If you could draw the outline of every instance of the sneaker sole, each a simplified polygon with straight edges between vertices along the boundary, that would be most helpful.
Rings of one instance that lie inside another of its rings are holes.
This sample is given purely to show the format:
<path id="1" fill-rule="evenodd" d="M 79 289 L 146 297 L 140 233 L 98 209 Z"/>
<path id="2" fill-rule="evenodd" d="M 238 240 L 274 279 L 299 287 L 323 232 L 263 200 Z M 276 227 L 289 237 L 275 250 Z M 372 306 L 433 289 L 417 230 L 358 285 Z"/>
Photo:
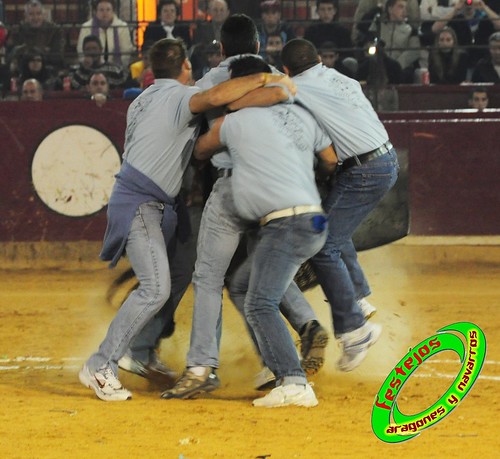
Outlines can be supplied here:
<path id="1" fill-rule="evenodd" d="M 303 369 L 307 376 L 312 376 L 318 373 L 321 368 L 323 367 L 325 359 L 324 357 L 327 344 L 328 344 L 329 338 L 327 331 L 323 329 L 317 332 L 313 339 L 311 347 L 307 355 L 303 357 L 301 364 Z"/>
<path id="2" fill-rule="evenodd" d="M 318 401 L 315 397 L 314 399 L 306 400 L 303 401 L 299 400 L 292 402 L 273 405 L 266 405 L 262 404 L 262 405 L 258 403 L 260 399 L 254 400 L 252 404 L 254 406 L 260 408 L 277 408 L 291 406 L 296 406 L 308 408 L 314 407 L 318 405 L 319 403 Z"/>
<path id="3" fill-rule="evenodd" d="M 186 400 L 189 399 L 193 399 L 200 395 L 214 391 L 220 387 L 220 383 L 216 384 L 212 384 L 209 386 L 201 386 L 188 392 L 181 394 L 173 394 L 168 391 L 165 392 L 160 395 L 160 398 L 165 399 L 182 399 Z"/>
<path id="4" fill-rule="evenodd" d="M 79 373 L 79 379 L 82 384 L 86 387 L 94 391 L 98 398 L 104 401 L 126 401 L 131 399 L 132 395 L 127 396 L 126 398 L 123 396 L 115 397 L 117 396 L 111 396 L 103 393 L 100 389 L 98 385 L 94 384 L 91 377 L 84 372 L 82 369 Z"/>
<path id="5" fill-rule="evenodd" d="M 352 371 L 360 365 L 366 357 L 368 353 L 368 349 L 376 343 L 380 337 L 382 331 L 382 327 L 375 327 L 373 331 L 372 330 L 372 335 L 367 347 L 364 352 L 360 353 L 354 360 L 349 361 L 347 365 L 342 365 L 340 359 L 337 364 L 337 368 L 341 371 L 346 372 Z"/>
<path id="6" fill-rule="evenodd" d="M 173 371 L 169 374 L 157 370 L 149 366 L 143 366 L 141 367 L 132 363 L 127 359 L 121 358 L 118 363 L 119 368 L 127 372 L 146 379 L 151 382 L 159 386 L 164 390 L 172 388 L 175 384 L 179 377 L 179 375 Z"/>

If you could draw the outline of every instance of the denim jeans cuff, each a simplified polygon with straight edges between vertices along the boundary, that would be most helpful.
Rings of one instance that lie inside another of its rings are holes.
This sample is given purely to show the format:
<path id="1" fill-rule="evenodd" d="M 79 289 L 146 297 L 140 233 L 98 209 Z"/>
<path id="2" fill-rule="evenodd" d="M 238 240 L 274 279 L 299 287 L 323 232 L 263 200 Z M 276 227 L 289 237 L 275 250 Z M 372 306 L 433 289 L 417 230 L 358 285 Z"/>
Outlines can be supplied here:
<path id="1" fill-rule="evenodd" d="M 284 376 L 281 380 L 281 385 L 297 384 L 306 385 L 307 383 L 307 379 L 303 376 Z"/>

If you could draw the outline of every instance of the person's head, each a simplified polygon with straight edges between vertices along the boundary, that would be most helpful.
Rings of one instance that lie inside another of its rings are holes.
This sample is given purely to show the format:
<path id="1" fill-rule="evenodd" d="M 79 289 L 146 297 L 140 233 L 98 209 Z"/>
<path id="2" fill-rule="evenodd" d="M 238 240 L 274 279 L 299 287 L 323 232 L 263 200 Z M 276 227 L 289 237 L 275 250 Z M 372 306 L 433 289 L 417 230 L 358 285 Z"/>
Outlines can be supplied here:
<path id="1" fill-rule="evenodd" d="M 451 52 L 457 44 L 457 39 L 455 31 L 450 27 L 444 27 L 436 36 L 435 41 L 435 45 L 440 51 L 445 52 Z"/>
<path id="2" fill-rule="evenodd" d="M 158 18 L 160 19 L 161 23 L 169 26 L 173 26 L 177 18 L 178 14 L 178 6 L 175 0 L 161 0 L 158 7 Z"/>
<path id="3" fill-rule="evenodd" d="M 45 19 L 45 14 L 44 9 L 42 3 L 38 0 L 29 0 L 25 6 L 25 22 L 31 26 L 36 28 L 41 27 Z"/>
<path id="4" fill-rule="evenodd" d="M 92 64 L 96 64 L 100 62 L 102 54 L 103 49 L 99 37 L 92 35 L 87 35 L 83 40 L 82 48 L 83 52 L 84 58 L 89 58 Z"/>
<path id="5" fill-rule="evenodd" d="M 266 53 L 273 55 L 279 55 L 281 52 L 283 48 L 284 44 L 283 39 L 280 33 L 274 32 L 276 33 L 272 33 L 267 36 L 266 49 Z"/>
<path id="6" fill-rule="evenodd" d="M 212 19 L 210 20 L 216 24 L 222 24 L 229 16 L 229 8 L 227 2 L 224 0 L 212 0 L 209 6 L 208 12 Z"/>
<path id="7" fill-rule="evenodd" d="M 261 18 L 265 28 L 268 29 L 272 29 L 276 28 L 279 24 L 281 19 L 281 6 L 279 0 L 265 0 L 260 3 L 261 14 Z"/>
<path id="8" fill-rule="evenodd" d="M 246 56 L 232 61 L 229 67 L 231 78 L 241 77 L 258 73 L 272 73 L 271 67 L 262 59 L 256 56 Z"/>
<path id="9" fill-rule="evenodd" d="M 89 91 L 90 95 L 94 95 L 99 94 L 109 95 L 109 84 L 105 74 L 99 72 L 95 72 L 97 73 L 92 74 L 89 80 L 89 85 L 88 83 Z"/>
<path id="10" fill-rule="evenodd" d="M 31 51 L 26 54 L 27 67 L 30 73 L 34 75 L 41 73 L 43 69 L 44 65 L 44 58 L 43 54 L 40 50 L 36 49 L 32 49 Z"/>
<path id="11" fill-rule="evenodd" d="M 212 43 L 208 44 L 206 51 L 206 56 L 208 64 L 210 68 L 214 68 L 218 66 L 223 59 L 222 55 L 220 42 L 214 40 Z"/>
<path id="12" fill-rule="evenodd" d="M 314 66 L 320 62 L 320 58 L 316 49 L 312 43 L 307 40 L 298 38 L 288 41 L 284 47 L 281 56 L 285 70 L 290 76 L 294 76 L 303 72 Z"/>
<path id="13" fill-rule="evenodd" d="M 96 0 L 94 3 L 94 14 L 101 27 L 108 27 L 112 22 L 114 18 L 115 14 L 115 4 L 114 0 Z"/>
<path id="14" fill-rule="evenodd" d="M 337 62 L 339 55 L 336 44 L 330 41 L 322 43 L 318 51 L 320 57 L 322 62 L 325 66 L 330 68 L 334 68 L 336 62 Z"/>
<path id="15" fill-rule="evenodd" d="M 406 18 L 407 14 L 407 0 L 387 0 L 386 7 L 385 5 L 387 16 L 390 21 L 397 22 L 404 22 Z"/>
<path id="16" fill-rule="evenodd" d="M 256 54 L 259 52 L 259 35 L 255 24 L 251 18 L 242 14 L 237 14 L 229 17 L 223 24 L 221 30 L 221 42 L 223 54 L 227 57 L 245 53 Z"/>
<path id="17" fill-rule="evenodd" d="M 469 106 L 474 109 L 481 111 L 487 108 L 489 102 L 488 93 L 485 88 L 474 88 L 471 92 L 469 98 Z"/>
<path id="18" fill-rule="evenodd" d="M 324 23 L 328 23 L 333 22 L 337 14 L 338 10 L 338 0 L 318 0 L 316 4 L 316 10 L 320 21 Z"/>
<path id="19" fill-rule="evenodd" d="M 21 100 L 26 101 L 43 101 L 43 91 L 42 86 L 40 82 L 34 78 L 31 78 L 24 81 L 22 88 Z"/>
<path id="20" fill-rule="evenodd" d="M 187 57 L 187 51 L 184 42 L 179 39 L 169 39 L 165 38 L 155 42 L 149 51 L 149 58 L 152 71 L 156 78 L 178 79 L 182 77 L 187 80 L 191 79 L 191 64 Z"/>
<path id="21" fill-rule="evenodd" d="M 500 65 L 500 32 L 494 32 L 489 38 L 489 50 L 491 58 L 493 65 Z"/>

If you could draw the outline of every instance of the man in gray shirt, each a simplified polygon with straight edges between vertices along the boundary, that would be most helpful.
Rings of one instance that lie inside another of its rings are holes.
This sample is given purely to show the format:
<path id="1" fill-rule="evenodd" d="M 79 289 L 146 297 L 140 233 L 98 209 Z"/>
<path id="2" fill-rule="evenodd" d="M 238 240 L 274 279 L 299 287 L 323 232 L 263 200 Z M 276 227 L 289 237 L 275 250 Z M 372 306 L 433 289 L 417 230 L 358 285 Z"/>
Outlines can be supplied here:
<path id="1" fill-rule="evenodd" d="M 222 296 L 226 273 L 247 225 L 236 215 L 232 192 L 232 159 L 226 149 L 221 149 L 211 159 L 212 164 L 218 171 L 218 178 L 203 211 L 197 246 L 197 258 L 193 280 L 195 299 L 191 335 L 190 347 L 187 358 L 187 369 L 174 388 L 163 393 L 162 398 L 192 398 L 200 393 L 212 391 L 218 388 L 220 383 L 214 369 L 219 367 L 219 346 L 222 315 Z M 286 316 L 292 325 L 301 335 L 303 358 L 311 373 L 316 373 L 323 363 L 323 355 L 328 339 L 326 331 L 318 322 L 315 314 L 296 285 L 292 283 L 284 298 L 283 305 L 288 308 Z M 253 21 L 245 15 L 233 15 L 224 22 L 221 33 L 223 53 L 226 57 L 219 66 L 209 71 L 197 84 L 203 89 L 207 89 L 221 82 L 229 79 L 229 67 L 232 61 L 244 55 L 257 55 L 259 48 L 257 29 Z M 209 123 L 222 114 L 222 110 L 214 110 L 207 113 Z M 280 81 L 278 75 L 268 74 L 269 82 Z M 266 99 L 266 106 L 274 102 Z M 256 100 L 254 93 L 251 100 Z"/>
<path id="2" fill-rule="evenodd" d="M 177 215 L 175 211 L 175 200 L 180 190 L 183 173 L 188 163 L 199 128 L 196 115 L 211 108 L 226 104 L 263 85 L 268 81 L 267 74 L 254 75 L 226 82 L 207 91 L 189 85 L 192 80 L 191 66 L 184 44 L 178 40 L 164 39 L 155 43 L 150 52 L 150 59 L 156 79 L 130 106 L 127 115 L 124 160 L 113 189 L 108 206 L 108 223 L 100 258 L 111 262 L 111 267 L 115 266 L 125 250 L 139 282 L 139 287 L 130 294 L 117 313 L 98 351 L 91 355 L 79 373 L 81 383 L 93 390 L 100 399 L 107 401 L 121 401 L 130 399 L 132 395 L 118 380 L 118 361 L 125 353 L 131 342 L 167 301 L 171 292 L 170 271 L 167 248 L 177 225 Z"/>
<path id="3" fill-rule="evenodd" d="M 251 255 L 251 272 L 244 303 L 245 316 L 252 329 L 264 362 L 276 376 L 278 386 L 264 397 L 253 401 L 254 406 L 267 407 L 278 407 L 292 405 L 309 407 L 317 405 L 317 400 L 301 366 L 292 338 L 280 314 L 280 302 L 300 265 L 323 246 L 326 235 L 326 227 L 314 173 L 314 152 L 331 173 L 335 167 L 337 159 L 330 140 L 307 111 L 296 104 L 280 104 L 265 108 L 247 108 L 218 119 L 208 133 L 199 138 L 194 155 L 199 159 L 205 159 L 223 146 L 227 147 L 233 162 L 233 176 L 232 187 L 236 212 L 239 218 L 248 225 L 260 223 L 256 244 Z M 231 69 L 236 75 L 266 66 L 259 58 L 250 56 L 232 62 Z"/>
<path id="4" fill-rule="evenodd" d="M 357 367 L 367 355 L 368 348 L 376 342 L 381 332 L 381 326 L 367 322 L 361 308 L 371 291 L 357 258 L 352 236 L 359 225 L 396 181 L 399 169 L 396 152 L 389 140 L 387 132 L 362 90 L 358 82 L 322 65 L 315 46 L 307 40 L 295 39 L 285 45 L 282 54 L 285 69 L 297 86 L 296 99 L 311 112 L 330 137 L 339 159 L 339 167 L 323 202 L 324 211 L 329 215 L 328 237 L 325 245 L 312 260 L 314 270 L 331 307 L 335 336 L 339 339 L 342 349 L 342 355 L 337 365 L 341 371 L 350 371 Z"/>

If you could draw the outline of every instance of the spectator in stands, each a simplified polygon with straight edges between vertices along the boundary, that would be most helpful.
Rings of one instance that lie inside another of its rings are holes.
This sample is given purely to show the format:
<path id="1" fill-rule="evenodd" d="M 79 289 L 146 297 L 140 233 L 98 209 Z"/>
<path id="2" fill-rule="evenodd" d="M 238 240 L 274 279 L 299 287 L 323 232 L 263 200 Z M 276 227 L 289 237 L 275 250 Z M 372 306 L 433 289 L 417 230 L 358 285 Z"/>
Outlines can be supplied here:
<path id="1" fill-rule="evenodd" d="M 105 74 L 111 88 L 122 87 L 126 80 L 126 76 L 121 66 L 117 65 L 110 61 L 105 62 L 103 56 L 103 49 L 99 37 L 92 35 L 88 35 L 83 39 L 82 48 L 82 55 L 80 59 L 80 64 L 76 70 L 70 76 L 72 89 L 84 89 L 92 75 L 97 72 Z"/>
<path id="2" fill-rule="evenodd" d="M 402 83 L 413 83 L 415 69 L 418 68 L 420 55 L 420 41 L 418 37 L 416 29 L 406 22 L 407 16 L 406 12 L 407 0 L 387 0 L 383 14 L 378 6 L 363 17 L 364 21 L 358 25 L 361 29 L 366 40 L 369 37 L 379 39 L 383 45 L 386 55 L 399 63 L 402 69 Z M 367 23 L 371 25 L 366 29 Z M 376 24 L 379 19 L 381 24 Z M 379 31 L 381 36 L 376 36 Z M 377 16 L 381 14 L 380 20 Z"/>
<path id="3" fill-rule="evenodd" d="M 138 87 L 142 89 L 146 89 L 149 86 L 154 83 L 154 75 L 150 65 L 149 54 L 149 50 L 154 43 L 151 41 L 144 41 L 141 50 L 141 60 L 137 61 L 130 65 L 130 71 L 128 80 L 125 86 L 128 88 L 133 87 Z"/>
<path id="4" fill-rule="evenodd" d="M 469 99 L 468 101 L 469 107 L 475 109 L 479 111 L 483 111 L 484 109 L 488 108 L 489 100 L 487 89 L 479 87 L 475 87 L 470 93 Z"/>
<path id="5" fill-rule="evenodd" d="M 483 82 L 500 83 L 500 32 L 494 32 L 489 38 L 489 56 L 481 59 L 474 68 L 471 78 L 473 82 Z"/>
<path id="6" fill-rule="evenodd" d="M 209 3 L 208 12 L 211 20 L 197 23 L 194 33 L 194 44 L 203 44 L 207 45 L 211 43 L 215 40 L 220 42 L 220 34 L 222 25 L 229 15 L 230 11 L 227 2 L 224 0 L 213 0 Z"/>
<path id="7" fill-rule="evenodd" d="M 98 107 L 102 107 L 106 103 L 110 96 L 109 92 L 110 88 L 106 76 L 102 73 L 94 73 L 90 78 L 87 88 L 87 90 L 91 100 L 95 101 L 95 102 Z"/>
<path id="8" fill-rule="evenodd" d="M 268 33 L 266 46 L 263 55 L 265 61 L 274 67 L 278 70 L 284 73 L 283 64 L 281 60 L 281 52 L 283 48 L 284 44 L 282 35 L 278 32 L 274 32 L 269 34 Z"/>
<path id="9" fill-rule="evenodd" d="M 337 45 L 331 41 L 326 41 L 319 46 L 318 53 L 321 58 L 323 65 L 329 68 L 333 68 L 339 72 L 351 78 L 356 78 L 358 67 L 358 61 L 351 57 L 343 59 L 340 58 L 340 54 Z"/>
<path id="10" fill-rule="evenodd" d="M 21 99 L 23 101 L 43 101 L 43 90 L 42 86 L 38 80 L 31 78 L 32 79 L 25 80 L 22 86 Z"/>
<path id="11" fill-rule="evenodd" d="M 383 42 L 375 39 L 366 43 L 365 53 L 364 57 L 360 59 L 357 77 L 359 81 L 364 82 L 363 91 L 377 112 L 386 112 L 397 111 L 399 107 L 398 91 L 394 85 L 399 84 L 402 80 L 402 70 L 400 64 L 385 53 Z"/>
<path id="12" fill-rule="evenodd" d="M 193 75 L 202 73 L 204 68 L 206 68 L 209 64 L 207 60 L 207 47 L 214 42 L 220 42 L 220 33 L 222 25 L 230 13 L 226 0 L 213 0 L 209 3 L 208 12 L 211 20 L 203 22 L 197 22 L 193 40 L 194 45 L 191 49 L 191 62 L 193 69 Z"/>
<path id="13" fill-rule="evenodd" d="M 401 65 L 395 60 L 389 57 L 385 52 L 383 42 L 379 42 L 378 47 L 376 40 L 368 42 L 365 47 L 365 54 L 360 60 L 357 75 L 358 81 L 365 81 L 368 85 L 373 86 L 383 87 L 387 85 L 393 85 L 400 84 L 403 78 Z"/>
<path id="14" fill-rule="evenodd" d="M 281 5 L 279 0 L 265 0 L 261 2 L 261 20 L 257 26 L 259 34 L 260 48 L 260 54 L 264 57 L 268 35 L 272 33 L 279 33 L 282 38 L 283 44 L 296 37 L 291 27 L 281 20 Z"/>
<path id="15" fill-rule="evenodd" d="M 453 29 L 449 27 L 445 27 L 436 35 L 434 47 L 430 52 L 429 59 L 429 75 L 430 83 L 435 84 L 459 84 L 466 80 L 468 65 L 468 56 L 466 52 L 458 47 L 457 37 Z"/>
<path id="16" fill-rule="evenodd" d="M 457 0 L 422 0 L 420 4 L 420 15 L 422 22 L 419 31 L 420 40 L 423 47 L 430 47 L 434 46 L 435 36 L 434 32 L 432 30 L 432 26 L 436 20 L 441 20 L 453 10 L 453 6 Z"/>
<path id="17" fill-rule="evenodd" d="M 206 65 L 199 70 L 195 73 L 193 73 L 193 78 L 196 82 L 211 69 L 217 67 L 223 59 L 220 42 L 216 41 L 206 46 L 205 55 Z"/>
<path id="18" fill-rule="evenodd" d="M 51 68 L 46 65 L 44 54 L 40 49 L 33 48 L 22 57 L 20 76 L 21 83 L 27 80 L 36 79 L 42 87 L 44 91 L 49 91 L 55 89 L 56 79 Z"/>
<path id="19" fill-rule="evenodd" d="M 345 58 L 353 55 L 353 46 L 349 30 L 338 23 L 338 10 L 339 0 L 317 0 L 316 5 L 316 9 L 319 19 L 310 25 L 305 31 L 304 38 L 312 42 L 318 50 L 324 42 L 333 42 L 336 44 L 341 60 Z"/>
<path id="20" fill-rule="evenodd" d="M 373 20 L 373 15 L 371 18 L 366 14 L 378 7 L 381 13 L 387 4 L 387 0 L 359 0 L 357 8 L 354 14 L 354 24 L 352 30 L 352 40 L 355 45 L 363 48 L 367 41 L 366 37 L 362 36 L 369 28 Z M 406 7 L 406 16 L 409 23 L 413 29 L 417 30 L 420 24 L 420 13 L 418 0 L 408 0 Z"/>
<path id="21" fill-rule="evenodd" d="M 457 0 L 452 11 L 445 16 L 439 21 L 435 21 L 432 25 L 432 31 L 436 34 L 446 26 L 453 28 L 457 36 L 458 44 L 463 47 L 466 47 L 469 55 L 469 67 L 474 67 L 481 58 L 487 56 L 487 48 L 488 40 L 491 34 L 500 29 L 500 16 L 482 0 L 472 0 L 471 4 L 466 3 L 466 0 Z"/>
<path id="22" fill-rule="evenodd" d="M 24 21 L 19 25 L 13 26 L 10 31 L 7 46 L 9 53 L 19 58 L 34 48 L 41 49 L 46 57 L 47 65 L 51 66 L 57 71 L 63 68 L 64 56 L 64 40 L 61 28 L 52 22 L 46 21 L 46 13 L 42 4 L 39 0 L 30 0 L 25 4 L 24 15 Z"/>
<path id="23" fill-rule="evenodd" d="M 180 24 L 176 22 L 179 15 L 179 7 L 176 0 L 160 0 L 158 7 L 157 20 L 147 26 L 144 35 L 144 42 L 151 42 L 153 43 L 164 38 L 179 38 L 183 40 L 187 48 L 191 48 L 191 39 L 189 26 L 185 24 Z"/>
<path id="24" fill-rule="evenodd" d="M 441 19 L 452 11 L 456 0 L 421 0 L 419 8 L 420 12 L 420 17 L 422 21 L 426 21 L 430 20 L 433 21 Z"/>
<path id="25" fill-rule="evenodd" d="M 82 25 L 78 39 L 77 48 L 79 55 L 83 55 L 83 41 L 86 36 L 90 35 L 94 35 L 99 37 L 103 51 L 103 56 L 104 62 L 110 62 L 119 66 L 124 69 L 127 69 L 135 49 L 131 39 L 131 33 L 127 23 L 118 18 L 115 13 L 115 0 L 96 0 L 93 4 L 93 17 Z"/>

